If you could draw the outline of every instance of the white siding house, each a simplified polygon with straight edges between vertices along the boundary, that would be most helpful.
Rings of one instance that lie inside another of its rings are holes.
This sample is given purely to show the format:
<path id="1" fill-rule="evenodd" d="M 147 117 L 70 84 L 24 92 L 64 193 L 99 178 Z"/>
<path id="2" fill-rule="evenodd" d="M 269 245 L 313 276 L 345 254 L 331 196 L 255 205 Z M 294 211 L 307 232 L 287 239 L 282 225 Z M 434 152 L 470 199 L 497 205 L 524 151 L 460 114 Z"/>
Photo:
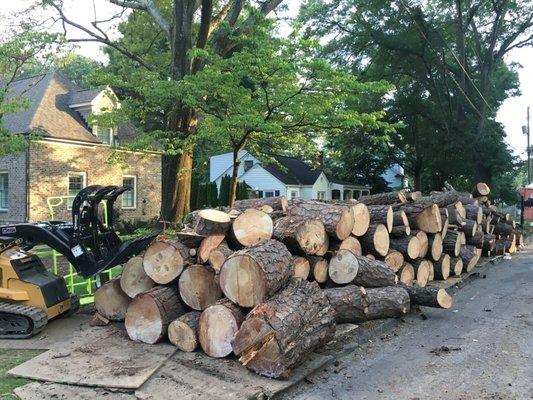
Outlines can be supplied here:
<path id="1" fill-rule="evenodd" d="M 392 189 L 405 189 L 408 185 L 404 173 L 404 169 L 398 164 L 394 164 L 380 176 L 387 182 L 388 187 Z"/>
<path id="2" fill-rule="evenodd" d="M 285 196 L 289 199 L 295 198 L 314 199 L 343 199 L 356 198 L 370 192 L 370 187 L 343 182 L 333 177 L 329 177 L 320 169 L 313 169 L 297 158 L 282 156 L 274 156 L 279 164 L 265 164 L 246 151 L 240 151 L 239 156 L 240 163 L 238 174 L 240 182 L 244 181 L 250 186 L 253 197 L 262 197 Z M 219 190 L 222 177 L 226 175 L 232 176 L 232 153 L 227 153 L 210 157 L 210 181 L 215 181 Z"/>

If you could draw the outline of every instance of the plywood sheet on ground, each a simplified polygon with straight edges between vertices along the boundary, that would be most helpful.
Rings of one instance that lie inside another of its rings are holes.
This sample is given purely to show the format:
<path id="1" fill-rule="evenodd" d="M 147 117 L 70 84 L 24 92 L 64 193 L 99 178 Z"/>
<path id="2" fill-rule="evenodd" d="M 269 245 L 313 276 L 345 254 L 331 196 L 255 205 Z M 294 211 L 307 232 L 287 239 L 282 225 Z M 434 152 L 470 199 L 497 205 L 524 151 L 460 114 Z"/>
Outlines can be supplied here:
<path id="1" fill-rule="evenodd" d="M 334 357 L 317 354 L 313 354 L 301 363 L 301 366 L 295 369 L 288 380 L 281 381 L 262 377 L 249 371 L 234 359 L 217 359 L 211 358 L 200 352 L 192 353 L 177 352 L 167 361 L 163 367 L 135 392 L 137 398 L 144 400 L 159 400 L 168 399 L 169 393 L 173 393 L 171 397 L 182 400 L 203 399 L 217 400 L 250 399 L 269 398 L 287 389 L 332 361 Z"/>
<path id="2" fill-rule="evenodd" d="M 14 392 L 20 400 L 41 400 L 45 399 L 68 400 L 72 399 L 85 400 L 92 400 L 102 398 L 108 400 L 137 400 L 133 394 L 129 393 L 111 391 L 103 388 L 84 387 L 46 382 L 35 382 L 16 388 Z"/>
<path id="3" fill-rule="evenodd" d="M 114 388 L 135 389 L 140 387 L 169 357 L 176 352 L 176 348 L 169 344 L 148 345 L 129 340 L 123 328 L 114 326 L 102 328 L 102 333 L 86 340 L 82 345 L 76 342 L 67 345 L 63 348 L 50 350 L 12 369 L 8 373 L 12 375 L 37 380 L 68 384 Z"/>

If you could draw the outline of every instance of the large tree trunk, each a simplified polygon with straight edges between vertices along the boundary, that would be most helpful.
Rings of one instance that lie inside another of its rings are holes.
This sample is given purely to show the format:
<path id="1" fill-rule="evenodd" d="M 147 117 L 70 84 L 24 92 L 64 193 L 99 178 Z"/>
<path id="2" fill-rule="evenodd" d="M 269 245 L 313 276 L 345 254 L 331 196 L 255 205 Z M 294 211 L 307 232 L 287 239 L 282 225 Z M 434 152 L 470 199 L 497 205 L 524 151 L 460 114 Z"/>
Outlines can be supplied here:
<path id="1" fill-rule="evenodd" d="M 357 274 L 352 281 L 355 285 L 362 286 L 366 288 L 393 286 L 398 282 L 398 278 L 395 273 L 396 272 L 384 262 L 377 260 L 372 260 L 368 258 L 359 256 L 357 259 L 359 267 Z"/>
<path id="2" fill-rule="evenodd" d="M 441 289 L 433 287 L 418 287 L 402 286 L 409 294 L 411 304 L 426 306 L 430 307 L 443 308 L 447 309 L 451 307 L 453 303 L 452 297 L 447 293 L 445 289 Z"/>
<path id="3" fill-rule="evenodd" d="M 179 279 L 179 290 L 181 298 L 185 304 L 194 310 L 200 311 L 215 303 L 222 297 L 222 293 L 214 269 L 203 265 L 193 265 L 184 270 Z"/>
<path id="4" fill-rule="evenodd" d="M 229 241 L 234 248 L 240 248 L 254 245 L 263 240 L 267 240 L 272 237 L 274 225 L 270 215 L 260 210 L 253 208 L 251 208 L 246 210 L 235 218 L 230 230 Z"/>
<path id="5" fill-rule="evenodd" d="M 294 253 L 304 255 L 304 254 L 313 255 L 317 254 L 325 246 L 325 232 L 324 225 L 318 220 L 314 220 L 299 216 L 286 216 L 275 221 L 272 237 L 282 242 Z"/>
<path id="6" fill-rule="evenodd" d="M 137 295 L 152 288 L 156 284 L 145 272 L 143 264 L 143 257 L 137 256 L 132 258 L 124 265 L 120 279 L 120 285 L 123 291 L 131 298 L 133 298 Z"/>
<path id="7" fill-rule="evenodd" d="M 292 368 L 298 365 L 303 358 L 317 348 L 321 348 L 332 339 L 335 331 L 334 311 L 324 293 L 317 284 L 301 280 L 292 280 L 286 288 L 264 303 L 257 305 L 248 315 L 235 336 L 232 342 L 233 349 L 242 364 L 258 374 L 273 378 L 287 378 Z"/>
<path id="8" fill-rule="evenodd" d="M 254 246 L 248 247 L 235 253 L 225 261 L 220 271 L 220 286 L 225 295 L 233 302 L 243 307 L 252 307 L 263 301 L 284 286 L 292 275 L 292 256 L 283 243 L 275 240 L 265 240 Z"/>
<path id="9" fill-rule="evenodd" d="M 191 311 L 175 319 L 168 327 L 168 335 L 169 341 L 183 351 L 188 352 L 192 352 L 196 350 L 199 344 L 198 337 L 198 326 L 201 313 L 198 311 Z"/>
<path id="10" fill-rule="evenodd" d="M 277 197 L 271 197 L 252 199 L 241 200 L 237 200 L 233 205 L 233 209 L 241 212 L 247 209 L 251 208 L 255 208 L 260 210 L 269 214 L 273 213 L 274 211 L 278 211 L 282 213 L 286 213 L 288 206 L 288 202 L 284 196 L 279 196 Z"/>
<path id="11" fill-rule="evenodd" d="M 396 192 L 390 192 L 380 193 L 372 195 L 361 196 L 357 201 L 364 204 L 369 205 L 383 205 L 388 204 L 403 203 L 407 201 L 404 191 L 398 191 Z"/>
<path id="12" fill-rule="evenodd" d="M 329 263 L 329 276 L 334 283 L 339 284 L 346 284 L 352 282 L 358 273 L 359 263 L 357 256 L 349 250 L 342 249 L 334 253 Z"/>
<path id="13" fill-rule="evenodd" d="M 375 319 L 389 318 L 398 317 L 406 314 L 410 308 L 409 294 L 403 287 L 397 286 L 378 288 L 371 288 L 367 289 L 354 285 L 349 285 L 342 287 L 323 290 L 335 311 L 335 319 L 337 323 L 357 323 Z"/>
<path id="14" fill-rule="evenodd" d="M 129 296 L 121 289 L 120 279 L 114 279 L 104 284 L 96 290 L 94 297 L 95 310 L 103 317 L 111 321 L 120 321 L 124 320 L 129 305 L 131 300 Z"/>
<path id="15" fill-rule="evenodd" d="M 191 263 L 189 248 L 188 248 L 179 241 L 174 239 L 166 239 L 153 242 L 146 251 L 143 258 L 144 269 L 147 275 L 155 282 L 159 284 L 167 284 L 177 279 L 183 270 L 183 268 Z"/>
<path id="16" fill-rule="evenodd" d="M 389 238 L 389 234 L 387 229 L 385 225 L 381 224 L 371 225 L 367 231 L 360 239 L 361 244 L 364 252 L 383 257 L 387 255 L 389 248 L 390 243 Z"/>
<path id="17" fill-rule="evenodd" d="M 393 238 L 390 239 L 390 248 L 395 250 L 401 253 L 405 257 L 409 259 L 415 259 L 419 257 L 420 253 L 420 244 L 419 239 L 415 236 L 403 236 L 405 237 Z"/>
<path id="18" fill-rule="evenodd" d="M 232 208 L 236 200 L 236 195 L 238 183 L 238 172 L 240 164 L 239 155 L 240 147 L 238 147 L 233 149 L 233 159 L 232 172 L 230 188 L 229 199 L 229 204 Z"/>

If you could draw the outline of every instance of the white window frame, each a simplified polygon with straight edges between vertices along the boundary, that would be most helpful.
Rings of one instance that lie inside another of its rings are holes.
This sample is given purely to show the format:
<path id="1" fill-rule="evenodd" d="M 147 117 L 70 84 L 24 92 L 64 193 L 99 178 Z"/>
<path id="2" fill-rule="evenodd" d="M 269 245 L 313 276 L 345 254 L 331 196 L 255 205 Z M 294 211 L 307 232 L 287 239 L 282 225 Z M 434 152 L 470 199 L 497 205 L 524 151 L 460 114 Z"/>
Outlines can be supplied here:
<path id="1" fill-rule="evenodd" d="M 298 191 L 296 190 L 291 190 L 290 193 L 290 199 L 292 200 L 298 197 Z"/>
<path id="2" fill-rule="evenodd" d="M 1 207 L 1 204 L 0 207 L 0 212 L 8 212 L 9 210 L 9 172 L 4 170 L 0 170 L 0 175 L 6 175 L 7 177 L 7 207 L 5 208 Z"/>
<path id="3" fill-rule="evenodd" d="M 123 183 L 125 178 L 129 179 L 133 178 L 134 182 L 133 191 L 133 206 L 124 206 L 124 199 L 122 196 L 122 209 L 129 210 L 133 210 L 137 209 L 137 197 L 138 183 L 137 176 L 135 175 L 123 175 L 122 178 L 122 185 Z"/>
<path id="4" fill-rule="evenodd" d="M 87 176 L 86 172 L 82 171 L 84 172 L 69 171 L 67 174 L 67 196 L 71 196 L 70 191 L 70 177 L 73 176 L 82 176 L 83 180 L 82 189 L 87 187 Z M 67 199 L 67 209 L 70 210 L 72 209 L 72 204 L 68 204 L 71 203 L 69 202 L 75 200 L 73 199 Z"/>
<path id="5" fill-rule="evenodd" d="M 113 144 L 115 132 L 115 129 L 113 128 L 105 127 L 101 127 L 104 128 L 109 129 L 110 131 L 109 136 L 110 134 L 109 140 L 109 144 L 105 143 L 102 144 L 107 145 L 112 146 Z M 93 125 L 93 133 L 96 138 L 99 139 L 98 136 L 98 130 L 100 126 L 98 125 Z"/>
<path id="6" fill-rule="evenodd" d="M 325 200 L 326 198 L 326 191 L 317 191 L 317 199 L 320 200 Z M 323 196 L 321 199 L 320 194 L 323 194 Z"/>

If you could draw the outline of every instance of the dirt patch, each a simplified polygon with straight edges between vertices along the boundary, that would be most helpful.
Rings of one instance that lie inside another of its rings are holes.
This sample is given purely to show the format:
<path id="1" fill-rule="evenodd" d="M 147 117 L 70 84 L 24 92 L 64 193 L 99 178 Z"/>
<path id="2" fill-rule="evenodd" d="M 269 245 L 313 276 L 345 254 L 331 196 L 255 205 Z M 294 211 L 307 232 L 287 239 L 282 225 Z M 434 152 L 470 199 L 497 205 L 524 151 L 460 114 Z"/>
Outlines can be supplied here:
<path id="1" fill-rule="evenodd" d="M 430 353 L 435 354 L 433 355 L 441 356 L 445 354 L 448 354 L 454 351 L 461 351 L 461 348 L 459 347 L 455 347 L 441 346 L 431 350 Z"/>

